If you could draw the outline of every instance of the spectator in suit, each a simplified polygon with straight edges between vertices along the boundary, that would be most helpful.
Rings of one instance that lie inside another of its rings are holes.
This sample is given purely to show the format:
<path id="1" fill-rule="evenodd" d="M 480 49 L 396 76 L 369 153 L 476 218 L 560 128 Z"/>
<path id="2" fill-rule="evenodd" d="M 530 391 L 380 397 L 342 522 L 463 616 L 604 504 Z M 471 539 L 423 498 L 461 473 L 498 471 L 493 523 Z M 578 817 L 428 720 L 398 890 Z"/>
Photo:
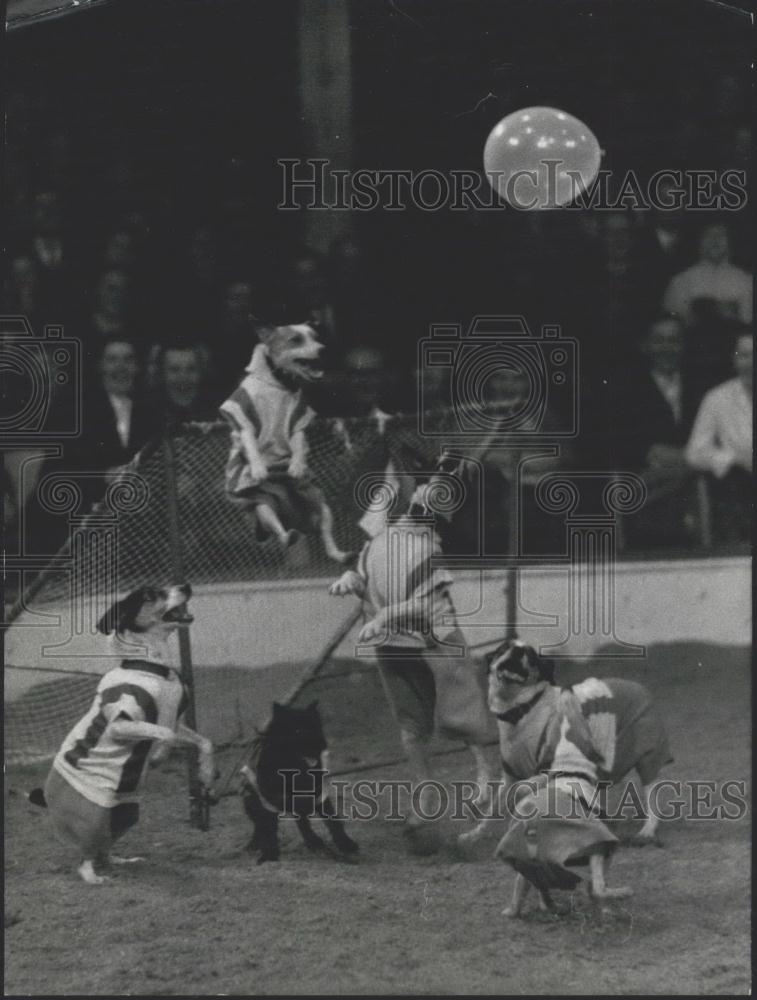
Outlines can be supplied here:
<path id="1" fill-rule="evenodd" d="M 715 301 L 720 316 L 751 324 L 752 317 L 752 276 L 732 263 L 729 230 L 723 223 L 707 224 L 700 235 L 697 261 L 693 266 L 675 276 L 671 281 L 665 293 L 663 304 L 665 311 L 678 316 L 687 324 L 694 322 L 697 300 L 708 299 Z"/>
<path id="2" fill-rule="evenodd" d="M 149 437 L 155 422 L 140 393 L 138 380 L 140 369 L 137 347 L 131 339 L 110 335 L 102 344 L 97 366 L 97 382 L 84 396 L 84 432 L 82 441 L 86 454 L 81 456 L 85 462 L 94 463 L 98 469 L 109 470 L 128 462 Z"/>
<path id="3" fill-rule="evenodd" d="M 614 435 L 614 466 L 621 470 L 628 469 L 642 476 L 648 491 L 645 507 L 627 523 L 629 545 L 668 544 L 687 541 L 687 507 L 683 497 L 692 477 L 685 458 L 684 448 L 691 423 L 688 381 L 684 369 L 684 327 L 678 318 L 662 316 L 653 321 L 641 346 L 640 363 L 623 366 L 615 392 Z"/>
<path id="4" fill-rule="evenodd" d="M 735 377 L 711 389 L 703 398 L 685 452 L 689 466 L 707 474 L 715 509 L 715 534 L 721 541 L 745 540 L 749 530 L 749 510 L 752 492 L 751 476 L 753 467 L 752 449 L 753 401 L 753 337 L 751 331 L 745 327 L 737 338 L 734 353 Z"/>
<path id="5" fill-rule="evenodd" d="M 103 496 L 109 474 L 129 461 L 158 428 L 158 420 L 140 392 L 139 380 L 140 368 L 136 344 L 126 338 L 113 337 L 104 339 L 99 346 L 94 367 L 82 386 L 82 430 L 77 438 L 63 444 L 63 458 L 47 459 L 42 465 L 38 485 L 42 485 L 48 475 L 69 475 L 81 491 L 82 499 L 78 514 L 84 514 Z M 53 554 L 64 544 L 68 533 L 68 514 L 56 514 L 45 506 L 37 492 L 29 499 L 28 512 L 27 550 L 37 553 Z M 54 415 L 49 424 L 55 426 Z"/>

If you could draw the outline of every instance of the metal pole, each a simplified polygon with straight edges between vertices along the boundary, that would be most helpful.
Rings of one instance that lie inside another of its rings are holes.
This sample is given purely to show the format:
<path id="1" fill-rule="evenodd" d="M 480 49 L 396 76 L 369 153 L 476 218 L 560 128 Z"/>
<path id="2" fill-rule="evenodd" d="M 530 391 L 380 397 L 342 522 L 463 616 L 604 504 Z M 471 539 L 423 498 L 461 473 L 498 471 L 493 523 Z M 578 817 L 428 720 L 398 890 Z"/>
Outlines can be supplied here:
<path id="1" fill-rule="evenodd" d="M 164 466 L 167 500 L 167 511 L 172 570 L 175 583 L 185 583 L 184 567 L 175 462 L 175 454 L 169 430 L 165 431 L 163 438 Z M 188 760 L 188 783 L 190 810 L 190 824 L 202 830 L 209 829 L 209 801 L 199 779 L 199 762 L 196 753 L 190 753 Z M 178 630 L 179 652 L 182 678 L 187 690 L 188 701 L 185 715 L 188 727 L 196 730 L 195 694 L 189 630 L 189 625 L 179 625 Z"/>
<path id="2" fill-rule="evenodd" d="M 506 570 L 505 593 L 506 638 L 511 639 L 518 638 L 516 629 L 519 579 L 519 568 L 514 564 L 519 548 L 519 527 L 518 523 L 519 513 L 518 490 L 518 464 L 521 452 L 513 450 L 512 472 L 508 494 L 508 555 L 512 561 Z"/>

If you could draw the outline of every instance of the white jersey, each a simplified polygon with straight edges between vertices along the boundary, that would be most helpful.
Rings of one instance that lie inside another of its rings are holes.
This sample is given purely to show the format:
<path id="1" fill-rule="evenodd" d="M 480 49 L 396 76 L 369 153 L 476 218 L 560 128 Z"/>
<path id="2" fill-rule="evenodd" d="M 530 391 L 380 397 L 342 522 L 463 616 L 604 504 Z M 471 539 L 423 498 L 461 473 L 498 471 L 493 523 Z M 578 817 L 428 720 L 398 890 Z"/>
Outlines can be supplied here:
<path id="1" fill-rule="evenodd" d="M 186 703 L 185 689 L 176 671 L 165 664 L 151 659 L 126 659 L 119 666 L 109 671 L 100 682 L 91 708 L 69 733 L 58 752 L 53 765 L 60 775 L 85 798 L 101 807 L 110 808 L 121 803 L 137 801 L 139 789 L 153 740 L 117 741 L 110 734 L 110 726 L 117 718 L 160 725 L 174 730 Z"/>
<path id="2" fill-rule="evenodd" d="M 447 639 L 456 630 L 455 609 L 449 592 L 453 579 L 447 570 L 433 565 L 434 558 L 442 556 L 440 541 L 432 525 L 405 515 L 387 524 L 382 531 L 366 543 L 359 557 L 356 571 L 365 583 L 365 602 L 374 614 L 390 606 L 412 600 L 424 608 L 430 626 L 426 632 L 419 631 L 409 614 L 405 623 L 395 623 L 384 645 L 426 649 Z"/>

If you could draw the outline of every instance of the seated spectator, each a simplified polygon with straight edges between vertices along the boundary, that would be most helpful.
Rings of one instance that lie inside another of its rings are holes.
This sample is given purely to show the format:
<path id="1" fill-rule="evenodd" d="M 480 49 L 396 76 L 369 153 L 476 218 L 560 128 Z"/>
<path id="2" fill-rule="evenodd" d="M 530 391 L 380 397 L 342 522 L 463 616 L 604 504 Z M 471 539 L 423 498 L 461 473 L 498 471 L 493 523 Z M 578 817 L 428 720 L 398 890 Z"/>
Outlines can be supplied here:
<path id="1" fill-rule="evenodd" d="M 98 348 L 94 369 L 83 383 L 81 432 L 77 438 L 63 445 L 63 457 L 45 460 L 39 476 L 40 487 L 48 474 L 69 474 L 81 491 L 82 499 L 77 515 L 85 513 L 104 493 L 108 474 L 128 462 L 159 428 L 157 419 L 140 391 L 139 379 L 140 369 L 136 344 L 126 338 L 112 337 L 103 339 Z M 35 494 L 29 500 L 27 548 L 35 553 L 54 554 L 64 542 L 68 533 L 68 514 L 56 514 L 40 501 L 39 495 Z M 53 416 L 51 426 L 56 424 Z"/>
<path id="2" fill-rule="evenodd" d="M 643 478 L 648 492 L 644 507 L 626 525 L 629 544 L 636 546 L 660 544 L 685 544 L 689 542 L 686 525 L 687 509 L 682 491 L 692 476 L 685 460 L 684 447 L 691 423 L 688 382 L 683 371 L 684 329 L 677 317 L 659 317 L 651 325 L 641 347 L 642 364 L 622 366 L 614 402 L 613 437 L 614 468 L 637 472 Z"/>
<path id="3" fill-rule="evenodd" d="M 131 283 L 127 274 L 119 270 L 111 269 L 102 273 L 95 286 L 95 299 L 91 325 L 96 339 L 102 341 L 103 338 L 116 338 L 123 335 L 128 338 L 127 331 L 128 308 Z"/>
<path id="4" fill-rule="evenodd" d="M 752 279 L 751 275 L 732 264 L 729 231 L 723 223 L 705 225 L 700 237 L 697 261 L 693 266 L 675 276 L 671 281 L 665 293 L 663 304 L 665 311 L 678 316 L 688 325 L 694 321 L 694 305 L 698 299 L 711 299 L 715 301 L 721 316 L 751 323 L 752 317 Z"/>
<path id="5" fill-rule="evenodd" d="M 26 316 L 34 330 L 42 321 L 39 315 L 39 279 L 33 260 L 27 256 L 21 256 L 13 259 L 9 271 L 6 296 L 6 308 L 10 313 Z"/>
<path id="6" fill-rule="evenodd" d="M 363 345 L 354 347 L 346 353 L 343 364 L 346 383 L 347 405 L 344 410 L 349 409 L 350 414 L 367 416 L 374 420 L 382 434 L 386 422 L 391 416 L 384 410 L 383 392 L 387 379 L 386 365 L 382 354 L 378 349 Z"/>
<path id="7" fill-rule="evenodd" d="M 216 359 L 219 371 L 219 396 L 231 392 L 237 385 L 257 341 L 254 317 L 253 287 L 250 281 L 239 279 L 229 282 L 225 287 L 222 299 L 220 325 L 217 338 L 213 337 L 213 343 L 218 345 Z"/>
<path id="8" fill-rule="evenodd" d="M 106 241 L 103 260 L 105 267 L 109 270 L 117 270 L 123 272 L 128 272 L 132 270 L 136 262 L 135 240 L 131 232 L 126 227 L 112 232 Z"/>
<path id="9" fill-rule="evenodd" d="M 163 420 L 170 425 L 193 421 L 211 421 L 216 418 L 217 406 L 209 403 L 207 395 L 207 378 L 210 360 L 209 352 L 204 345 L 177 342 L 160 347 L 155 358 L 158 391 Z"/>
<path id="10" fill-rule="evenodd" d="M 83 409 L 83 432 L 76 444 L 76 459 L 85 466 L 104 471 L 113 469 L 127 463 L 156 429 L 156 419 L 146 404 L 139 385 L 140 366 L 137 345 L 127 337 L 112 335 L 103 340 L 100 346 L 94 379 L 84 386 Z"/>
<path id="11" fill-rule="evenodd" d="M 753 400 L 753 336 L 746 328 L 737 338 L 734 354 L 735 377 L 711 389 L 702 400 L 686 449 L 686 460 L 692 468 L 708 474 L 716 510 L 715 532 L 722 540 L 730 540 L 747 537 L 751 496 Z"/>
<path id="12" fill-rule="evenodd" d="M 33 205 L 31 238 L 25 255 L 30 258 L 36 271 L 38 287 L 38 306 L 42 323 L 65 324 L 77 318 L 79 303 L 75 301 L 75 290 L 78 285 L 73 269 L 68 241 L 64 239 L 60 205 L 57 194 L 51 191 L 42 191 L 35 196 Z"/>

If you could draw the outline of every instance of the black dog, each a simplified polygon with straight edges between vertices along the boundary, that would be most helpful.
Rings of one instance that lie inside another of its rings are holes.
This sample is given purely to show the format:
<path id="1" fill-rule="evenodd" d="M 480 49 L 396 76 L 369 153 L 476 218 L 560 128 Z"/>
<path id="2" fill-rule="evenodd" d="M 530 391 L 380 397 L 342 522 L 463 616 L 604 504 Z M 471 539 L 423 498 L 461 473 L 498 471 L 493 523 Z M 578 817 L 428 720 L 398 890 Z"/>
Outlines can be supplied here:
<path id="1" fill-rule="evenodd" d="M 307 848 L 314 850 L 328 851 L 327 845 L 312 829 L 309 818 L 315 814 L 322 818 L 336 848 L 346 856 L 358 852 L 358 846 L 346 833 L 328 796 L 324 793 L 325 753 L 327 749 L 316 701 L 302 710 L 274 702 L 272 720 L 257 742 L 251 764 L 242 768 L 243 784 L 241 792 L 245 812 L 255 825 L 255 832 L 248 845 L 248 851 L 260 851 L 257 864 L 279 860 L 278 824 L 280 814 L 293 815 Z"/>

